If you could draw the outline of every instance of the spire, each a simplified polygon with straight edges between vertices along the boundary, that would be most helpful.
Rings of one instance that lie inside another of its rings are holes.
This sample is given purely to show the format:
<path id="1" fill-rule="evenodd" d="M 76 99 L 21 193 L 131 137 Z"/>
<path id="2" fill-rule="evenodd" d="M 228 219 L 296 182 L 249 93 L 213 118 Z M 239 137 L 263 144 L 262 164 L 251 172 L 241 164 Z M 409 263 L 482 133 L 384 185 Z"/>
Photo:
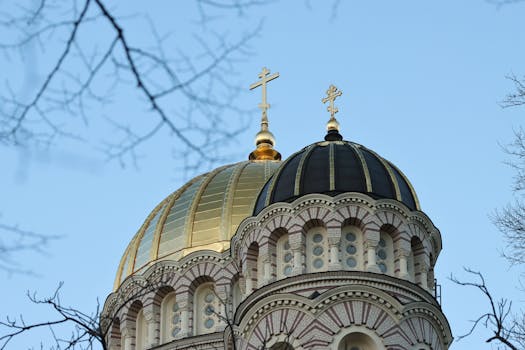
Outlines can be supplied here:
<path id="1" fill-rule="evenodd" d="M 265 66 L 258 76 L 260 80 L 250 85 L 250 91 L 260 86 L 262 89 L 262 102 L 257 106 L 262 110 L 261 125 L 261 130 L 256 135 L 255 141 L 256 149 L 250 153 L 249 158 L 251 160 L 281 160 L 281 154 L 272 148 L 275 144 L 275 139 L 273 135 L 269 130 L 269 124 L 267 114 L 267 110 L 271 107 L 267 102 L 267 92 L 266 87 L 267 83 L 279 77 L 279 73 L 275 73 L 270 75 L 270 71 Z"/>
<path id="2" fill-rule="evenodd" d="M 339 124 L 336 118 L 335 119 L 335 115 L 338 111 L 338 108 L 334 106 L 334 102 L 336 98 L 342 95 L 342 92 L 338 90 L 338 88 L 332 84 L 326 92 L 327 96 L 321 100 L 324 103 L 329 102 L 329 106 L 327 108 L 328 112 L 330 112 L 330 118 L 327 124 L 327 133 L 325 137 L 325 141 L 340 141 L 343 139 L 339 132 Z"/>

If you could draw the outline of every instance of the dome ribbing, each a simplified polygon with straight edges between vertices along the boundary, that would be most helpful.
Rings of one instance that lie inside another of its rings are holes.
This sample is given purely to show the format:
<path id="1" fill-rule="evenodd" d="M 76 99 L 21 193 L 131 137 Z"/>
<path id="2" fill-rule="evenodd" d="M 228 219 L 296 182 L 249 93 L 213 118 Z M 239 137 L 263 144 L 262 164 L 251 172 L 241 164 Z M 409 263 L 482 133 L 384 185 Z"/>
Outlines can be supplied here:
<path id="1" fill-rule="evenodd" d="M 420 210 L 418 198 L 409 181 L 397 167 L 371 150 L 359 144 L 347 141 L 326 141 L 313 144 L 290 156 L 267 182 L 261 191 L 254 209 L 254 215 L 256 215 L 269 205 L 278 202 L 290 202 L 297 198 L 310 193 L 321 193 L 333 196 L 346 192 L 357 192 L 364 193 L 374 198 L 388 198 L 398 200 L 413 210 Z"/>

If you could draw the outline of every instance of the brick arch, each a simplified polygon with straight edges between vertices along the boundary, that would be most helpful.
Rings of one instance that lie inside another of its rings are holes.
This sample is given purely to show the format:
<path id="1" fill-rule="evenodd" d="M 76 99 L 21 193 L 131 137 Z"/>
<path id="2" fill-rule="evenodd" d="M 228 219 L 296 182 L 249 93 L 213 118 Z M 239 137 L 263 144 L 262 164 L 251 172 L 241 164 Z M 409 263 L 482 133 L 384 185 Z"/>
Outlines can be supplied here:
<path id="1" fill-rule="evenodd" d="M 115 317 L 111 319 L 111 323 L 109 326 L 108 346 L 112 349 L 119 350 L 121 349 L 122 341 L 121 329 L 120 328 L 121 326 L 119 317 Z"/>
<path id="2" fill-rule="evenodd" d="M 322 226 L 326 227 L 327 217 L 332 213 L 332 208 L 324 205 L 317 205 L 315 206 L 308 206 L 299 210 L 295 212 L 294 219 L 295 223 L 300 226 L 307 229 L 310 228 L 308 225 L 313 224 L 317 224 L 321 223 Z"/>
<path id="3" fill-rule="evenodd" d="M 342 223 L 346 220 L 350 223 L 358 223 L 362 226 L 359 227 L 364 231 L 366 227 L 364 226 L 371 221 L 373 214 L 372 210 L 368 207 L 362 204 L 354 203 L 346 203 L 343 205 L 338 205 L 334 211 L 333 217 Z"/>
<path id="4" fill-rule="evenodd" d="M 160 306 L 164 298 L 170 293 L 175 291 L 174 287 L 170 285 L 164 285 L 166 286 L 162 286 L 155 291 L 154 292 L 151 299 L 152 299 L 152 303 L 157 306 Z"/>
<path id="5" fill-rule="evenodd" d="M 262 242 L 261 236 L 262 238 L 261 230 L 257 228 L 250 231 L 243 239 L 238 246 L 239 246 L 238 251 L 236 256 L 236 260 L 241 263 L 241 268 L 243 272 L 245 267 L 245 266 L 249 253 L 250 246 L 255 243 L 259 247 L 261 246 Z"/>
<path id="6" fill-rule="evenodd" d="M 288 342 L 303 349 L 308 349 L 321 346 L 327 348 L 330 343 L 328 340 L 332 335 L 328 328 L 324 325 L 310 313 L 297 307 L 286 306 L 273 309 L 258 320 L 255 325 L 250 328 L 251 332 L 246 335 L 246 346 L 242 349 L 260 349 L 263 345 L 272 344 L 275 340 L 275 338 L 280 339 L 279 335 L 286 335 Z"/>
<path id="7" fill-rule="evenodd" d="M 414 236 L 419 238 L 422 242 L 425 242 L 428 238 L 429 237 L 428 233 L 421 223 L 417 221 L 410 221 L 407 225 L 409 233 L 411 237 L 410 238 L 414 237 Z"/>
<path id="8" fill-rule="evenodd" d="M 131 302 L 127 308 L 123 308 L 122 312 L 123 316 L 121 318 L 120 316 L 121 322 L 121 326 L 125 326 L 126 327 L 132 331 L 134 331 L 136 326 L 136 321 L 137 315 L 139 312 L 143 307 L 143 303 L 139 300 L 133 300 L 135 301 Z"/>
<path id="9" fill-rule="evenodd" d="M 272 254 L 272 246 L 275 251 L 275 246 L 278 239 L 284 235 L 290 233 L 290 231 L 283 227 L 278 227 L 271 231 L 265 230 L 260 240 L 259 249 L 262 254 Z"/>
<path id="10" fill-rule="evenodd" d="M 212 260 L 202 260 L 191 263 L 191 266 L 184 271 L 180 273 L 180 278 L 175 281 L 174 289 L 179 293 L 186 291 L 191 291 L 193 284 L 203 278 L 209 278 L 215 281 L 216 277 L 220 272 L 222 268 L 221 264 L 216 261 Z"/>
<path id="11" fill-rule="evenodd" d="M 324 311 L 323 315 L 331 320 L 335 325 L 334 332 L 336 333 L 341 329 L 349 328 L 355 326 L 362 326 L 373 331 L 381 338 L 388 330 L 397 327 L 398 321 L 392 314 L 379 304 L 370 302 L 364 299 L 349 299 L 333 304 Z"/>
<path id="12" fill-rule="evenodd" d="M 415 345 L 419 343 L 430 345 L 431 349 L 436 350 L 443 350 L 447 348 L 442 342 L 440 333 L 436 330 L 437 324 L 430 319 L 427 315 L 421 314 L 414 314 L 409 317 L 402 320 L 400 324 L 399 328 L 403 335 L 403 339 L 406 341 L 407 349 L 411 349 Z M 385 344 L 394 348 L 392 342 L 386 342 L 390 339 L 385 339 Z"/>
<path id="13" fill-rule="evenodd" d="M 395 240 L 397 235 L 401 236 L 397 239 L 401 238 L 410 241 L 410 235 L 408 231 L 407 221 L 400 213 L 392 211 L 386 210 L 379 210 L 381 211 L 376 211 L 374 215 L 377 217 L 379 225 L 379 229 L 390 233 Z"/>
<path id="14" fill-rule="evenodd" d="M 279 229 L 283 229 L 289 232 L 294 220 L 293 216 L 286 212 L 278 212 L 271 216 L 271 218 L 264 222 L 260 230 L 261 237 L 267 237 L 274 231 Z"/>

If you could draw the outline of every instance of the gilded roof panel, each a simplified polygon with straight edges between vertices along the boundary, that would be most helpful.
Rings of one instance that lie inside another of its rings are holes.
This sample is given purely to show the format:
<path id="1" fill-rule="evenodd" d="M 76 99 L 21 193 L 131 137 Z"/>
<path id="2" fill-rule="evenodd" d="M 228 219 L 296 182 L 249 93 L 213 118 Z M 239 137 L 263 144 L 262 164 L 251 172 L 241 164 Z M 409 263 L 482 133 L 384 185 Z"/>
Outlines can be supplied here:
<path id="1" fill-rule="evenodd" d="M 153 213 L 148 216 L 149 220 L 133 239 L 122 259 L 115 284 L 115 289 L 130 274 L 137 272 L 140 268 L 158 260 L 177 260 L 194 251 L 202 249 L 209 249 L 221 252 L 229 248 L 229 241 L 242 220 L 251 215 L 259 191 L 280 164 L 280 161 L 247 161 L 219 168 L 209 173 L 196 177 L 178 191 L 172 194 L 154 209 Z M 136 265 L 130 267 L 130 257 L 135 257 Z M 152 243 L 159 246 L 152 248 Z"/>

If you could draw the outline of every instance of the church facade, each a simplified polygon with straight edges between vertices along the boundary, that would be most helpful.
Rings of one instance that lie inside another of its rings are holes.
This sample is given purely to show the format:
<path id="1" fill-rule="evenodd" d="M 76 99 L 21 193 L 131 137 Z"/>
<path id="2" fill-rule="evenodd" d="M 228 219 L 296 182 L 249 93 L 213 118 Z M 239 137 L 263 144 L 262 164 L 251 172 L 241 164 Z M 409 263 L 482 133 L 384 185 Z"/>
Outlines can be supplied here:
<path id="1" fill-rule="evenodd" d="M 438 302 L 433 270 L 441 249 L 441 234 L 421 209 L 415 192 L 405 175 L 393 164 L 366 147 L 343 139 L 339 131 L 334 100 L 342 94 L 331 85 L 323 102 L 329 102 L 330 118 L 324 140 L 311 144 L 282 161 L 280 155 L 274 148 L 275 140 L 268 128 L 266 84 L 279 76 L 263 69 L 260 78 L 251 88 L 261 87 L 263 92 L 261 129 L 256 138 L 256 148 L 245 161 L 221 167 L 193 179 L 165 199 L 153 210 L 128 246 L 118 268 L 114 289 L 105 302 L 101 321 L 107 332 L 107 343 L 111 350 L 174 349 L 267 349 L 281 350 L 304 349 L 360 350 L 448 350 L 452 340 L 450 328 Z"/>

